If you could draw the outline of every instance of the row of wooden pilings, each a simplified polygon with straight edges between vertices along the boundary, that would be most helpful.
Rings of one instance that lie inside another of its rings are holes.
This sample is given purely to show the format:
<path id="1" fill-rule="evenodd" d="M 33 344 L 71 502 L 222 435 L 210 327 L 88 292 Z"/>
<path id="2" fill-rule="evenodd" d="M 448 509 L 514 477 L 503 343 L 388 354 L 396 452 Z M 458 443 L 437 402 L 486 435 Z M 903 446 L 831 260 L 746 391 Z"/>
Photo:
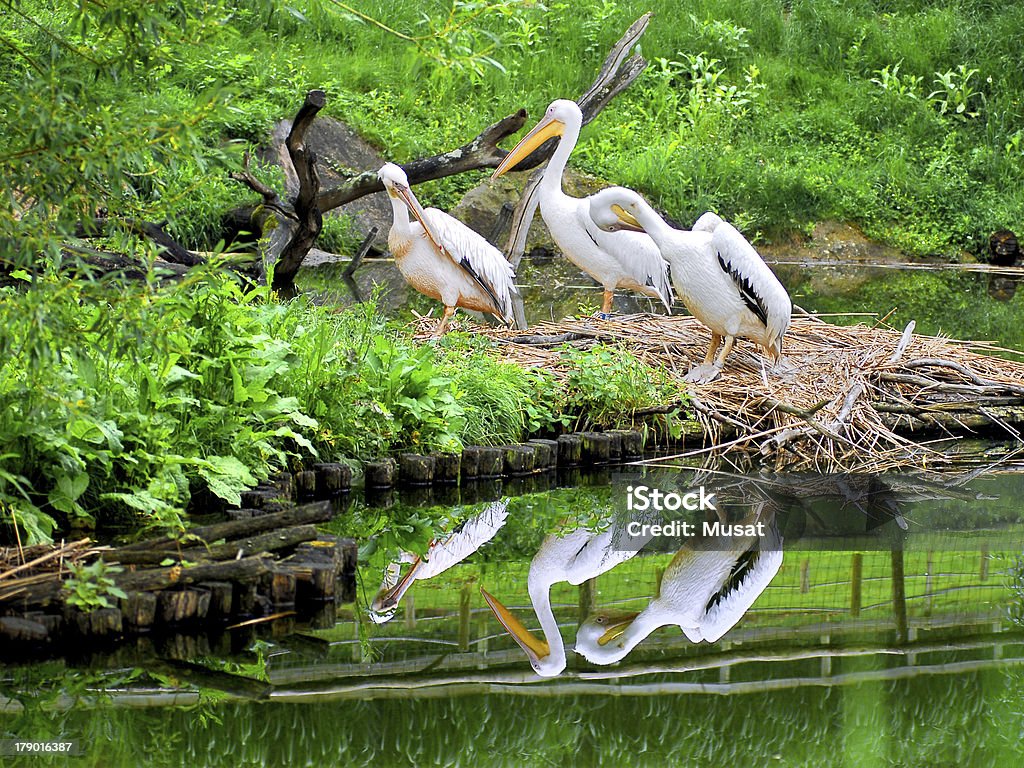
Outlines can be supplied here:
<path id="1" fill-rule="evenodd" d="M 560 435 L 553 439 L 532 439 L 524 443 L 501 446 L 468 446 L 459 454 L 425 454 L 408 453 L 369 462 L 363 465 L 363 484 L 370 500 L 381 498 L 384 492 L 394 488 L 449 488 L 487 481 L 520 479 L 560 470 L 609 466 L 643 458 L 645 446 L 644 433 L 633 430 L 613 430 L 605 432 L 585 432 Z M 242 492 L 240 509 L 227 510 L 230 518 L 239 519 L 280 511 L 294 501 L 333 498 L 351 491 L 354 477 L 351 466 L 338 463 L 320 463 L 292 474 L 284 473 L 250 491 Z"/>

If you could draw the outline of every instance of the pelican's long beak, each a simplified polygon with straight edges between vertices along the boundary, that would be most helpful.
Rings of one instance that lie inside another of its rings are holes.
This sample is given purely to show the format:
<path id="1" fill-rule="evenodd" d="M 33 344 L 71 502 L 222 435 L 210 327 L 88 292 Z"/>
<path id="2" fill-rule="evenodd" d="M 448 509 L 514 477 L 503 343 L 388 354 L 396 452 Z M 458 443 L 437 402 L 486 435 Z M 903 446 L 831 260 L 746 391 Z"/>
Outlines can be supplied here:
<path id="1" fill-rule="evenodd" d="M 422 559 L 417 557 L 405 575 L 392 587 L 379 593 L 373 602 L 372 609 L 379 612 L 384 612 L 397 606 L 402 597 L 412 584 L 415 579 L 416 573 L 422 566 Z"/>
<path id="2" fill-rule="evenodd" d="M 492 175 L 491 179 L 496 179 L 513 168 L 526 157 L 550 138 L 563 136 L 565 125 L 561 120 L 545 116 L 531 131 L 525 135 L 499 165 Z"/>
<path id="3" fill-rule="evenodd" d="M 612 205 L 611 209 L 618 219 L 622 228 L 632 231 L 643 232 L 645 231 L 641 224 L 634 216 L 618 205 Z"/>
<path id="4" fill-rule="evenodd" d="M 550 648 L 548 643 L 539 639 L 534 635 L 499 601 L 481 587 L 481 592 L 495 616 L 506 630 L 524 651 L 533 664 L 550 655 Z"/>
<path id="5" fill-rule="evenodd" d="M 404 185 L 394 184 L 394 194 L 405 204 L 412 214 L 421 225 L 425 233 L 439 253 L 444 253 L 444 249 L 439 239 L 430 226 L 427 221 L 424 209 L 412 192 L 410 187 Z"/>
<path id="6" fill-rule="evenodd" d="M 608 620 L 608 627 L 605 632 L 597 641 L 599 646 L 604 646 L 621 636 L 633 622 L 639 614 L 636 612 L 627 612 L 629 613 L 605 614 Z"/>

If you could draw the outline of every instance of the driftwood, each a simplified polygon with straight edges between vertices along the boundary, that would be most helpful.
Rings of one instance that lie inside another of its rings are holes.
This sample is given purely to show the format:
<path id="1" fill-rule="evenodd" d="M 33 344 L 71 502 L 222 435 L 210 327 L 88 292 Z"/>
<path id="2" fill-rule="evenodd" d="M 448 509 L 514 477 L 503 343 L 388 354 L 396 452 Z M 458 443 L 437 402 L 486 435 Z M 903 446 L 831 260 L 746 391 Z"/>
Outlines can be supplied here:
<path id="1" fill-rule="evenodd" d="M 272 531 L 247 538 L 222 544 L 189 547 L 176 552 L 158 551 L 138 551 L 132 552 L 114 551 L 105 557 L 107 561 L 120 563 L 126 565 L 158 565 L 169 558 L 191 563 L 217 561 L 253 555 L 264 552 L 271 552 L 291 547 L 303 542 L 314 540 L 317 536 L 316 528 L 312 525 L 301 525 Z"/>
<path id="2" fill-rule="evenodd" d="M 251 581 L 270 571 L 271 562 L 268 557 L 256 556 L 227 562 L 189 567 L 161 568 L 122 573 L 113 576 L 116 585 L 126 592 L 158 590 L 173 586 L 188 586 L 207 581 Z M 52 579 L 45 583 L 28 587 L 9 598 L 6 592 L 0 594 L 0 603 L 13 601 L 18 607 L 45 606 L 57 601 L 63 588 L 63 581 Z"/>
<path id="3" fill-rule="evenodd" d="M 197 540 L 212 542 L 219 540 L 243 537 L 287 527 L 297 526 L 327 521 L 332 516 L 332 510 L 329 502 L 317 502 L 257 517 L 190 528 L 183 542 L 186 546 Z M 115 550 L 119 553 L 147 551 L 176 552 L 181 545 L 177 541 L 165 537 L 138 542 L 121 547 Z"/>

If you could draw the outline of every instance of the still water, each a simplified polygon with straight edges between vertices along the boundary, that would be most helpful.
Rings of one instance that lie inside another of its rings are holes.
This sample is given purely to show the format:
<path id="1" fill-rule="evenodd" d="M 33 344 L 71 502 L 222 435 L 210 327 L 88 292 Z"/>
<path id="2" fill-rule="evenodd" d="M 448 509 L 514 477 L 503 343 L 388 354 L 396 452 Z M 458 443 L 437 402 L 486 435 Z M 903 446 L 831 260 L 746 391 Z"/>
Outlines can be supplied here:
<path id="1" fill-rule="evenodd" d="M 330 527 L 362 541 L 357 602 L 326 609 L 318 621 L 303 626 L 286 619 L 267 625 L 198 636 L 146 637 L 106 653 L 76 651 L 70 658 L 34 663 L 0 660 L 0 738 L 77 740 L 82 757 L 5 757 L 4 765 L 456 765 L 1017 766 L 1024 758 L 1024 580 L 1019 559 L 1024 546 L 1024 467 L 1011 446 L 985 444 L 964 474 L 869 477 L 769 475 L 732 476 L 724 468 L 631 470 L 530 485 L 488 485 L 441 498 L 354 499 Z M 1024 349 L 1016 284 L 965 272 L 779 267 L 798 304 L 815 312 L 872 312 L 898 328 L 915 318 L 920 332 L 993 340 Z M 524 292 L 534 321 L 576 312 L 581 301 L 571 277 L 537 279 Z M 629 505 L 629 488 L 642 485 L 685 496 L 701 486 L 714 502 L 661 515 Z M 629 522 L 688 524 L 671 537 L 627 530 Z M 702 528 L 714 524 L 762 527 L 723 535 Z"/>
<path id="2" fill-rule="evenodd" d="M 580 765 L 1018 765 L 1024 708 L 1024 634 L 1018 557 L 1024 544 L 1024 472 L 992 472 L 973 477 L 733 476 L 693 470 L 649 470 L 579 486 L 444 508 L 396 505 L 387 510 L 399 523 L 364 549 L 357 600 L 320 628 L 283 626 L 234 640 L 149 640 L 114 654 L 3 669 L 4 730 L 24 738 L 76 738 L 86 754 L 75 765 L 543 765 L 568 761 Z M 661 519 L 626 509 L 627 489 L 639 483 L 681 493 L 703 485 L 717 507 L 668 516 L 693 525 L 695 535 L 630 537 L 628 521 Z M 723 523 L 763 523 L 763 535 L 702 536 L 702 527 Z M 356 502 L 334 526 L 371 526 L 382 511 Z M 442 529 L 431 547 L 416 526 L 429 518 Z M 402 544 L 428 556 L 421 563 Z"/>

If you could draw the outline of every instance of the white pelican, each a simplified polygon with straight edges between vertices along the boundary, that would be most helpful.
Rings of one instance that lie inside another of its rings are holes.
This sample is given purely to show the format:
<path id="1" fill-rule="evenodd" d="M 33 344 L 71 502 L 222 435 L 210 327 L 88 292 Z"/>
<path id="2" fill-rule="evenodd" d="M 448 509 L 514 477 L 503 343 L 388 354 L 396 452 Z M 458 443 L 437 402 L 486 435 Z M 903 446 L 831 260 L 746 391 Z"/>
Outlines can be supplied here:
<path id="1" fill-rule="evenodd" d="M 603 665 L 618 662 L 655 630 L 663 626 L 678 625 L 691 642 L 716 641 L 734 626 L 776 575 L 782 563 L 781 537 L 773 519 L 765 525 L 765 536 L 728 536 L 691 540 L 675 556 L 663 574 L 660 591 L 641 613 L 627 614 L 597 613 L 582 625 L 577 635 L 575 650 L 590 662 Z M 739 524 L 745 526 L 756 520 L 751 516 Z"/>
<path id="2" fill-rule="evenodd" d="M 560 136 L 558 146 L 549 161 L 537 192 L 542 217 L 558 247 L 573 264 L 592 277 L 604 287 L 602 314 L 611 313 L 615 288 L 632 290 L 662 301 L 667 311 L 671 312 L 672 292 L 665 262 L 651 238 L 636 232 L 603 232 L 595 226 L 589 215 L 587 200 L 570 197 L 562 191 L 562 176 L 569 157 L 577 142 L 582 124 L 582 114 L 578 105 L 571 100 L 556 100 L 549 106 L 543 119 L 517 144 L 496 169 L 492 178 L 499 178 L 551 137 Z"/>
<path id="3" fill-rule="evenodd" d="M 562 535 L 552 534 L 546 538 L 531 563 L 526 587 L 544 635 L 544 640 L 537 638 L 497 599 L 481 588 L 482 594 L 498 620 L 525 652 L 535 672 L 542 677 L 554 677 L 566 668 L 566 654 L 563 640 L 550 603 L 550 586 L 563 581 L 578 585 L 611 569 L 634 556 L 645 540 L 633 538 L 630 550 L 616 550 L 618 532 L 613 526 L 600 533 L 581 528 Z"/>
<path id="4" fill-rule="evenodd" d="M 697 220 L 692 231 L 678 230 L 668 225 L 640 195 L 626 188 L 612 187 L 599 192 L 591 198 L 590 213 L 596 224 L 607 231 L 645 230 L 659 246 L 662 256 L 669 262 L 674 288 L 692 314 L 712 331 L 711 343 L 702 365 L 691 370 L 685 380 L 706 384 L 717 376 L 738 337 L 749 338 L 770 352 L 777 363 L 781 359 L 783 338 L 791 319 L 792 303 L 785 289 L 757 252 L 735 228 L 713 213 L 705 213 Z M 725 342 L 716 360 L 715 355 L 724 338 Z"/>
<path id="5" fill-rule="evenodd" d="M 458 220 L 435 208 L 423 208 L 411 191 L 405 171 L 393 163 L 387 163 L 377 172 L 391 199 L 394 219 L 388 238 L 388 244 L 400 272 L 410 285 L 423 294 L 442 301 L 445 312 L 435 331 L 438 336 L 444 333 L 457 307 L 488 313 L 509 325 L 513 322 L 513 295 L 517 294 L 512 267 L 502 254 L 484 238 Z M 416 220 L 410 221 L 409 212 Z"/>
<path id="6" fill-rule="evenodd" d="M 415 581 L 428 579 L 438 575 L 465 559 L 494 537 L 506 522 L 508 499 L 503 499 L 487 506 L 483 511 L 459 524 L 448 534 L 433 541 L 422 558 L 404 552 L 399 561 L 389 566 L 382 585 L 369 610 L 370 619 L 376 623 L 385 623 L 393 618 L 402 597 Z M 398 578 L 400 562 L 412 562 L 404 577 Z"/>

